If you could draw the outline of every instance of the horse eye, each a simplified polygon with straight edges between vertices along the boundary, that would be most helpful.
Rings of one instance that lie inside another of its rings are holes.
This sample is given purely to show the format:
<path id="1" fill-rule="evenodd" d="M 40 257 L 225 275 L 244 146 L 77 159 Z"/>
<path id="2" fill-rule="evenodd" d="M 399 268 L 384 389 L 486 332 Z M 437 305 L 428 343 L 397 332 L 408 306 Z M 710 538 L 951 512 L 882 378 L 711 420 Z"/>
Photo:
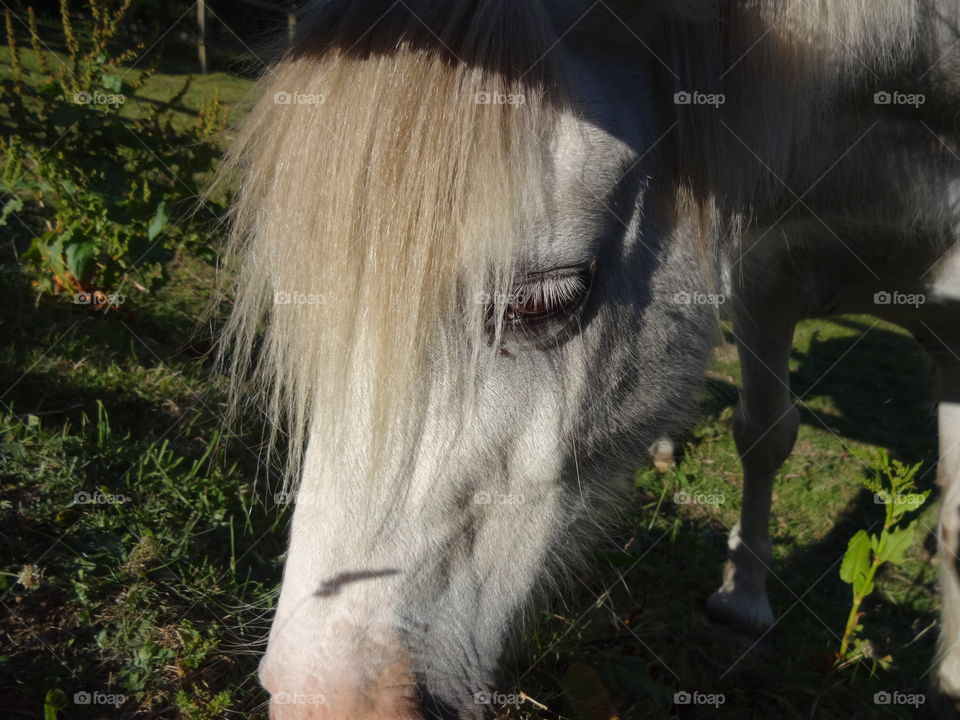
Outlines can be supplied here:
<path id="1" fill-rule="evenodd" d="M 514 287 L 504 312 L 504 318 L 507 325 L 530 327 L 571 313 L 580 307 L 588 293 L 596 263 L 595 259 L 588 265 L 528 275 Z"/>

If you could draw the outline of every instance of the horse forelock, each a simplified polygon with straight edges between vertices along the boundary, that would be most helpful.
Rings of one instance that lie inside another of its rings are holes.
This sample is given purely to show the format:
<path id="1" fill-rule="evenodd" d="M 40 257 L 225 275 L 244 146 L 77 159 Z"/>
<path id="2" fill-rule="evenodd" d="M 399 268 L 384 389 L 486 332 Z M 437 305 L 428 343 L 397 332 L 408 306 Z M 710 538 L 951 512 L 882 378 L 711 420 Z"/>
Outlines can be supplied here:
<path id="1" fill-rule="evenodd" d="M 308 434 L 324 449 L 333 475 L 346 476 L 338 462 L 352 465 L 351 478 L 376 477 L 393 451 L 415 428 L 417 403 L 424 400 L 426 347 L 436 341 L 442 319 L 467 315 L 463 326 L 473 328 L 471 354 L 460 368 L 432 368 L 449 380 L 469 378 L 471 364 L 485 348 L 482 294 L 507 295 L 523 224 L 539 202 L 541 143 L 549 136 L 561 95 L 546 57 L 556 37 L 541 3 L 484 2 L 326 3 L 303 23 L 297 43 L 261 81 L 261 99 L 243 123 L 224 172 L 239 171 L 244 179 L 233 210 L 230 254 L 237 265 L 235 300 L 225 333 L 224 358 L 236 400 L 259 399 L 274 424 L 289 431 L 288 481 L 295 478 Z"/>

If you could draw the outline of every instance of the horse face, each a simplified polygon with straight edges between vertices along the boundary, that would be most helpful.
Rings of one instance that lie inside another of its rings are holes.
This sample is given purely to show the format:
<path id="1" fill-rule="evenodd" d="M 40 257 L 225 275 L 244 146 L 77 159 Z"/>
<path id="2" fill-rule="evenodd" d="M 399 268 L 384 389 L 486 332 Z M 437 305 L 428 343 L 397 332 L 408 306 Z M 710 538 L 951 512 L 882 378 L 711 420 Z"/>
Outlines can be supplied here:
<path id="1" fill-rule="evenodd" d="M 705 362 L 713 307 L 693 301 L 709 291 L 691 214 L 677 203 L 679 194 L 669 175 L 671 117 L 641 59 L 632 65 L 628 77 L 611 70 L 596 42 L 575 33 L 549 52 L 565 54 L 565 83 L 575 91 L 538 149 L 537 201 L 512 252 L 513 286 L 503 293 L 472 290 L 460 296 L 460 310 L 439 317 L 425 353 L 418 405 L 392 409 L 408 421 L 381 465 L 382 484 L 371 483 L 369 470 L 377 426 L 363 410 L 316 417 L 309 431 L 281 593 L 259 677 L 271 694 L 271 717 L 332 720 L 394 720 L 431 717 L 480 718 L 488 712 L 507 644 L 535 590 L 552 584 L 576 552 L 583 529 L 598 526 L 605 507 L 628 488 L 627 477 L 653 440 L 676 423 Z M 285 194 L 267 184 L 251 204 L 271 204 L 284 221 L 305 213 L 281 212 Z M 331 421 L 349 441 L 338 449 L 334 473 L 326 440 Z M 343 388 L 344 395 L 364 396 L 363 362 L 391 362 L 358 357 L 357 385 Z M 267 178 L 288 170 L 281 158 L 288 143 L 278 141 Z M 303 121 L 302 137 L 313 131 L 328 144 L 312 117 Z M 576 51 L 577 42 L 593 47 L 590 53 Z M 517 98 L 515 108 L 496 112 L 525 112 Z M 485 347 L 471 355 L 479 335 Z M 478 95 L 478 103 L 501 100 Z"/>
<path id="2" fill-rule="evenodd" d="M 260 673 L 272 695 L 273 717 L 345 719 L 484 716 L 510 632 L 535 588 L 550 584 L 560 561 L 571 558 L 573 537 L 624 485 L 626 474 L 656 436 L 673 423 L 705 355 L 705 307 L 684 300 L 706 289 L 669 187 L 648 179 L 657 168 L 659 123 L 626 114 L 612 87 L 607 98 L 596 92 L 602 78 L 584 71 L 582 86 L 596 89 L 583 116 L 566 115 L 543 150 L 551 173 L 543 179 L 548 199 L 515 257 L 519 278 L 510 297 L 500 303 L 482 294 L 463 301 L 488 304 L 484 317 L 504 311 L 503 332 L 489 331 L 490 352 L 481 353 L 473 399 L 465 416 L 449 405 L 449 387 L 430 392 L 408 466 L 393 469 L 404 477 L 403 491 L 379 490 L 347 482 L 326 490 L 307 481 L 322 462 L 322 448 L 308 447 L 279 604 Z M 431 351 L 437 363 L 458 353 L 459 325 L 453 319 Z"/>

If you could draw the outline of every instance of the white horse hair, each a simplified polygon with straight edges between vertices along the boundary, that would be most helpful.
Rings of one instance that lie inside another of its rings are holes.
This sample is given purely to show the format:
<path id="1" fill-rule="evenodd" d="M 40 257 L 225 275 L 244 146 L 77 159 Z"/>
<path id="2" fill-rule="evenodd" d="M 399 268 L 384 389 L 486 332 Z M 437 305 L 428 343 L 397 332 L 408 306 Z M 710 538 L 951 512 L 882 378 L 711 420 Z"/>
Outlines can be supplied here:
<path id="1" fill-rule="evenodd" d="M 794 326 L 801 318 L 866 311 L 908 327 L 932 353 L 941 372 L 943 624 L 936 679 L 945 698 L 960 698 L 960 388 L 960 161 L 957 157 L 960 4 L 946 0 L 688 0 L 674 3 L 654 0 L 406 0 L 328 0 L 311 3 L 294 44 L 263 77 L 261 96 L 230 151 L 225 173 L 242 173 L 229 253 L 239 272 L 223 353 L 236 398 L 261 402 L 274 425 L 288 433 L 290 489 L 298 492 L 283 586 L 260 677 L 272 695 L 271 717 L 340 720 L 483 717 L 475 695 L 492 689 L 508 638 L 537 589 L 554 583 L 622 497 L 626 478 L 655 439 L 686 421 L 717 329 L 714 306 L 681 300 L 729 290 L 745 377 L 734 433 L 744 461 L 745 497 L 722 587 L 707 604 L 713 616 L 759 635 L 775 622 L 765 592 L 771 487 L 794 442 L 798 420 L 790 399 L 787 361 Z M 929 299 L 922 309 L 874 304 L 877 292 L 921 292 Z"/>

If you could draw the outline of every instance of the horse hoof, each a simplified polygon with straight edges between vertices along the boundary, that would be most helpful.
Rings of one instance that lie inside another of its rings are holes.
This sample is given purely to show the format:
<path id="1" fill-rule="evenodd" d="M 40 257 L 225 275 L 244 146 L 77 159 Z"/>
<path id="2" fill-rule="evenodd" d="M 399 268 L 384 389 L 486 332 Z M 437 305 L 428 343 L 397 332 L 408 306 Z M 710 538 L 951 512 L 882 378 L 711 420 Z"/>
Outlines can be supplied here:
<path id="1" fill-rule="evenodd" d="M 757 639 L 766 636 L 774 625 L 774 618 L 766 597 L 748 599 L 738 594 L 721 591 L 716 591 L 709 598 L 706 605 L 707 616 L 715 623 L 726 627 L 743 635 Z"/>
<path id="2" fill-rule="evenodd" d="M 732 658 L 739 660 L 750 658 L 755 659 L 767 659 L 776 655 L 776 647 L 773 634 L 769 629 L 763 634 L 757 635 L 740 627 L 736 627 L 721 619 L 715 618 L 708 613 L 704 617 L 705 622 L 714 636 L 719 638 L 729 650 Z"/>

